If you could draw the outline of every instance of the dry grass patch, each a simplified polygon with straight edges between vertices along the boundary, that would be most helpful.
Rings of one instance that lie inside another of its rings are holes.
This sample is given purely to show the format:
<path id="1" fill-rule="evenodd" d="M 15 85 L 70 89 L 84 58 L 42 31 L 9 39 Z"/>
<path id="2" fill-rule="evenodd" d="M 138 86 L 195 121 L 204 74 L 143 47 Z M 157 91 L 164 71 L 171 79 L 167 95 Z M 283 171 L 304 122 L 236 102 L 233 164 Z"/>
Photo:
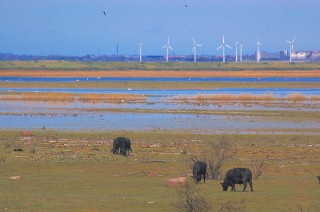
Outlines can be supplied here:
<path id="1" fill-rule="evenodd" d="M 320 96 L 318 95 L 311 95 L 310 98 L 311 101 L 320 101 Z"/>
<path id="2" fill-rule="evenodd" d="M 81 101 L 98 101 L 117 102 L 139 102 L 147 100 L 145 99 L 147 98 L 143 95 L 125 94 L 81 94 L 78 96 L 78 100 Z"/>
<path id="3" fill-rule="evenodd" d="M 288 95 L 287 95 L 285 99 L 291 101 L 309 101 L 307 100 L 314 101 L 318 101 L 320 100 L 320 96 L 318 95 L 305 95 L 301 93 L 293 93 Z"/>
<path id="4" fill-rule="evenodd" d="M 67 93 L 49 92 L 44 93 L 36 92 L 9 92 L 11 93 L 1 94 L 0 97 L 1 100 L 14 101 L 74 101 L 74 95 L 72 94 Z"/>
<path id="5" fill-rule="evenodd" d="M 145 95 L 123 94 L 75 94 L 69 93 L 49 92 L 9 92 L 0 94 L 0 100 L 11 101 L 72 101 L 95 102 L 102 102 L 100 101 L 107 102 L 138 102 L 145 101 L 146 99 Z"/>
<path id="6" fill-rule="evenodd" d="M 308 98 L 303 94 L 299 93 L 292 93 L 294 94 L 290 94 L 286 96 L 286 100 L 293 101 L 304 101 Z"/>

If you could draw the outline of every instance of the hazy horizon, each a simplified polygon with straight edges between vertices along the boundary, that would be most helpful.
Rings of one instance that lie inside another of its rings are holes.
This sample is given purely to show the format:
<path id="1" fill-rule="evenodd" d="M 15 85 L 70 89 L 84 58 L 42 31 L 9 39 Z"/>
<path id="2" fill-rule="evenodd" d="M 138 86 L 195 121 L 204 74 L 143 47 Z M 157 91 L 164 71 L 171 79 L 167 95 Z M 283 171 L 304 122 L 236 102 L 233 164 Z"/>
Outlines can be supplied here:
<path id="1" fill-rule="evenodd" d="M 221 50 L 216 50 L 221 44 L 223 34 L 227 45 L 232 46 L 232 50 L 227 49 L 226 54 L 235 55 L 235 42 L 243 40 L 244 46 L 244 54 L 256 52 L 256 44 L 259 36 L 262 44 L 261 51 L 273 52 L 290 49 L 285 40 L 291 40 L 296 37 L 295 50 L 320 50 L 319 36 L 320 32 L 320 0 L 307 0 L 303 1 L 293 0 L 284 0 L 279 2 L 275 0 L 228 0 L 224 1 L 202 0 L 177 0 L 173 1 L 157 0 L 110 0 L 106 1 L 100 0 L 68 0 L 64 1 L 32 0 L 25 1 L 13 0 L 0 0 L 0 52 L 5 53 L 42 55 L 54 54 L 79 56 L 88 54 L 103 55 L 115 54 L 117 43 L 119 47 L 119 54 L 139 54 L 139 43 L 144 42 L 143 55 L 165 55 L 165 49 L 161 48 L 166 44 L 168 35 L 170 39 L 170 43 L 176 54 L 191 54 L 193 43 L 191 37 L 204 46 L 197 49 L 198 55 L 222 55 Z M 106 17 L 102 12 L 106 11 Z"/>

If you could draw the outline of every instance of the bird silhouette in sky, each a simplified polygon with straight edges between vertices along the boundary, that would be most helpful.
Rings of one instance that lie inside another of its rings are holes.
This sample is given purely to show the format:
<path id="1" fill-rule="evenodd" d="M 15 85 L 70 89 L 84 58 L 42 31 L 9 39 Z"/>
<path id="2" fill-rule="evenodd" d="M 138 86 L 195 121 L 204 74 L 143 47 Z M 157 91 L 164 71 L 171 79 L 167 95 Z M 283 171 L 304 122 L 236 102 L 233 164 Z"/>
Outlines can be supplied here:
<path id="1" fill-rule="evenodd" d="M 103 13 L 106 17 L 106 12 L 104 11 L 103 12 Z"/>
<path id="2" fill-rule="evenodd" d="M 188 5 L 185 5 L 185 7 L 188 7 Z"/>

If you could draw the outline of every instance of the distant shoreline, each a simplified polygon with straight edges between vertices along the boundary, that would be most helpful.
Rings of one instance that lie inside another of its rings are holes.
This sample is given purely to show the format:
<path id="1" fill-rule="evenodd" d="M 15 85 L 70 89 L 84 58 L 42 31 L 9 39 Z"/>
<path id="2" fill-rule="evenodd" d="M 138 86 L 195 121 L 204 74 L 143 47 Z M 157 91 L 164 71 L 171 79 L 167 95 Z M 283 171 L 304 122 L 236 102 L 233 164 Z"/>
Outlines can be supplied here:
<path id="1" fill-rule="evenodd" d="M 201 77 L 252 77 L 256 78 L 263 77 L 303 77 L 305 78 L 320 77 L 320 69 L 314 70 L 287 70 L 283 71 L 267 70 L 259 70 L 261 71 L 253 70 L 229 71 L 219 71 L 197 70 L 192 71 L 190 70 L 186 71 L 182 70 L 180 71 L 164 70 L 160 71 L 146 70 L 107 70 L 103 71 L 73 70 L 22 70 L 0 70 L 0 76 L 3 77 L 52 77 L 56 78 L 63 77 L 77 77 L 81 78 L 90 77 L 148 77 L 163 77 L 165 78 L 184 77 L 190 78 Z"/>

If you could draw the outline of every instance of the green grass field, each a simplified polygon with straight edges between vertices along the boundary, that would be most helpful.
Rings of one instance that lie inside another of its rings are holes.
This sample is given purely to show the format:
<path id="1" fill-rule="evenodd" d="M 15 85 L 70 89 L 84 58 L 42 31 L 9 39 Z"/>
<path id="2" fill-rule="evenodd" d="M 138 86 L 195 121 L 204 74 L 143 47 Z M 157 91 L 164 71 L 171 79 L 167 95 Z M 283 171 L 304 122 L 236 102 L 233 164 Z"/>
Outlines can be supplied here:
<path id="1" fill-rule="evenodd" d="M 197 185 L 204 194 L 207 201 L 217 212 L 226 201 L 244 201 L 243 205 L 247 211 L 299 211 L 300 206 L 304 211 L 319 211 L 320 197 L 319 183 L 315 176 L 320 175 L 320 160 L 319 135 L 215 135 L 181 134 L 177 132 L 154 131 L 146 132 L 87 132 L 45 131 L 31 132 L 32 136 L 23 136 L 18 130 L 0 131 L 0 186 L 2 191 L 0 195 L 0 211 L 182 211 L 172 207 L 178 197 L 176 188 L 165 187 L 164 182 L 166 178 L 177 177 L 192 173 L 190 169 L 185 162 L 185 158 L 193 154 L 199 155 L 204 150 L 208 148 L 211 142 L 218 142 L 222 137 L 233 145 L 236 156 L 225 164 L 223 172 L 232 167 L 250 167 L 250 156 L 258 158 L 268 154 L 269 158 L 260 179 L 252 181 L 255 192 L 223 192 L 219 180 L 212 180 Z M 121 134 L 128 137 L 132 140 L 133 156 L 127 157 L 113 155 L 110 151 L 113 139 Z M 10 180 L 10 176 L 21 176 L 20 180 Z M 154 145 L 154 148 L 143 148 L 144 144 Z M 22 152 L 12 151 L 16 148 L 22 148 Z M 242 190 L 242 185 L 237 185 L 238 191 Z M 185 150 L 186 154 L 181 154 L 181 150 Z"/>
<path id="2" fill-rule="evenodd" d="M 203 63 L 181 62 L 171 62 L 167 63 L 163 62 L 148 62 L 144 63 L 132 62 L 84 62 L 62 61 L 0 61 L 0 70 L 69 70 L 320 70 L 320 63 L 293 63 L 281 62 L 243 63 L 230 63 L 208 62 Z"/>

